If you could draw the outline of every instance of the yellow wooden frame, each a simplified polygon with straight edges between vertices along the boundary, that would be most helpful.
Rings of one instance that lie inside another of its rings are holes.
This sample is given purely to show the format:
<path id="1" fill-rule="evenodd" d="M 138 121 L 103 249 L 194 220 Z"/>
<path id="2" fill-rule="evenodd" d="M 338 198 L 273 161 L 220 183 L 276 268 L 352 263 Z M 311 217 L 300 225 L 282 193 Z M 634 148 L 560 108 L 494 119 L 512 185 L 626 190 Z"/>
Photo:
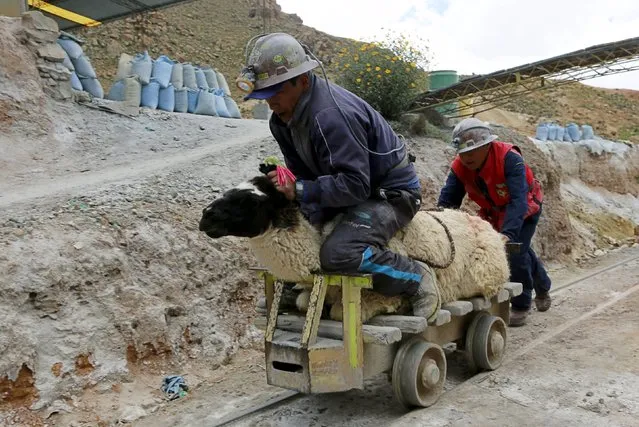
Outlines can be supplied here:
<path id="1" fill-rule="evenodd" d="M 318 331 L 326 293 L 328 286 L 338 286 L 342 287 L 343 329 L 343 338 L 345 355 L 351 369 L 363 368 L 363 346 L 361 312 L 361 288 L 372 288 L 372 275 L 336 275 L 319 273 L 305 279 L 304 282 L 313 284 L 300 343 L 305 350 L 316 343 Z M 267 308 L 267 322 L 265 336 L 266 342 L 271 343 L 277 326 L 277 318 L 279 305 L 283 288 L 283 283 L 267 271 L 260 271 L 260 276 L 264 279 Z"/>

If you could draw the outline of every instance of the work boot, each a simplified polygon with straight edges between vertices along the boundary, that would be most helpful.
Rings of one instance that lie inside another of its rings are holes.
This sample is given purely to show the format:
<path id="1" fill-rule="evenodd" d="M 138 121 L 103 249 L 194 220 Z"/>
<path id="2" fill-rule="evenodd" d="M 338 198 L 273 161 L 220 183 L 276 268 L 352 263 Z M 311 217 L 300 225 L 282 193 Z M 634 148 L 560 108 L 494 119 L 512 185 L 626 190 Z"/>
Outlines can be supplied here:
<path id="1" fill-rule="evenodd" d="M 416 292 L 410 299 L 414 315 L 417 316 L 426 318 L 428 322 L 430 322 L 436 319 L 441 303 L 440 295 L 437 286 L 435 273 L 431 268 L 422 262 L 416 261 L 419 264 L 423 271 L 422 278 Z"/>
<path id="2" fill-rule="evenodd" d="M 552 299 L 548 292 L 546 292 L 541 294 L 537 294 L 534 300 L 536 307 L 539 312 L 544 312 L 548 310 L 551 306 Z"/>
<path id="3" fill-rule="evenodd" d="M 525 325 L 529 312 L 529 310 L 519 310 L 511 309 L 510 316 L 509 326 L 513 327 L 517 327 Z"/>

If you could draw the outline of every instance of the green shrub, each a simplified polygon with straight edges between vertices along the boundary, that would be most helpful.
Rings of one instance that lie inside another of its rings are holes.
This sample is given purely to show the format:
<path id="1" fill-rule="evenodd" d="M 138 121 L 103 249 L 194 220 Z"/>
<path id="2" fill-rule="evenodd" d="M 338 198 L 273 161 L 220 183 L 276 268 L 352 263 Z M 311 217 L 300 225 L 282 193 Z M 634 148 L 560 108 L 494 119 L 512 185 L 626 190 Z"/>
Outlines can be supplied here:
<path id="1" fill-rule="evenodd" d="M 420 42 L 410 42 L 407 37 L 388 32 L 382 41 L 376 41 L 368 43 L 356 43 L 341 47 L 339 51 L 337 60 L 332 64 L 339 84 L 364 99 L 387 119 L 395 119 L 408 108 L 415 96 L 427 89 L 427 74 L 425 70 L 429 62 L 428 49 Z"/>

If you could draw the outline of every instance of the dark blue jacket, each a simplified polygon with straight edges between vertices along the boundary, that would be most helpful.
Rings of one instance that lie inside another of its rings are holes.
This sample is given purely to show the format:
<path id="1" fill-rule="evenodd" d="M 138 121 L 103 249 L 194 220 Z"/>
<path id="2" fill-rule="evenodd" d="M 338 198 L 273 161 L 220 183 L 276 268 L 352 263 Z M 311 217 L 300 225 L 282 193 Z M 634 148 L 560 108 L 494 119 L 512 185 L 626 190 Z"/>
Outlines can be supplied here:
<path id="1" fill-rule="evenodd" d="M 301 203 L 306 211 L 313 211 L 357 205 L 370 198 L 376 188 L 393 189 L 420 189 L 420 184 L 412 162 L 405 167 L 392 169 L 408 154 L 405 147 L 400 149 L 402 142 L 381 115 L 362 99 L 341 87 L 330 83 L 332 92 L 352 128 L 352 133 L 328 91 L 326 80 L 312 76 L 310 88 L 298 103 L 290 123 L 286 124 L 274 113 L 270 120 L 270 128 L 281 149 L 287 166 L 304 186 Z M 309 151 L 305 156 L 295 144 L 291 131 L 298 129 L 305 133 Z M 369 153 L 362 146 L 380 154 L 399 149 L 390 154 L 381 156 Z"/>
<path id="2" fill-rule="evenodd" d="M 510 203 L 507 205 L 502 230 L 497 230 L 507 236 L 513 241 L 517 241 L 521 230 L 528 207 L 527 201 L 528 185 L 526 179 L 526 173 L 524 164 L 522 157 L 512 152 L 506 154 L 504 162 L 504 170 L 507 186 L 511 199 Z M 458 209 L 461 205 L 466 194 L 464 186 L 451 169 L 444 187 L 441 191 L 438 202 L 438 206 L 447 208 Z M 479 178 L 477 184 L 480 189 L 487 187 L 484 181 Z"/>

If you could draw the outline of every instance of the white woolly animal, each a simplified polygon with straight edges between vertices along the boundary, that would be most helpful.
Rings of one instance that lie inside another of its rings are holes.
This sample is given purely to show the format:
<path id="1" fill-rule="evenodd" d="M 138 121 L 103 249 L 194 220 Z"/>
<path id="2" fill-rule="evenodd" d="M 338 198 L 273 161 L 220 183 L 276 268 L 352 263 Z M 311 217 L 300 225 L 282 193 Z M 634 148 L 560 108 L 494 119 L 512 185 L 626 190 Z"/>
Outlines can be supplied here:
<path id="1" fill-rule="evenodd" d="M 389 248 L 397 253 L 416 259 L 429 261 L 435 264 L 444 265 L 450 257 L 451 245 L 444 229 L 432 216 L 439 218 L 449 229 L 456 247 L 456 254 L 452 263 L 447 268 L 435 270 L 442 303 L 450 302 L 459 299 L 479 296 L 492 297 L 500 291 L 509 277 L 509 268 L 505 247 L 499 233 L 494 230 L 489 223 L 476 216 L 453 210 L 430 212 L 420 211 L 408 225 L 394 236 L 389 243 Z M 257 260 L 273 274 L 282 280 L 298 283 L 310 277 L 313 272 L 320 271 L 320 248 L 324 238 L 332 229 L 339 218 L 325 226 L 321 232 L 310 224 L 296 208 L 284 203 L 281 208 L 287 211 L 282 215 L 290 226 L 279 226 L 273 221 L 260 232 L 246 233 L 251 248 Z M 365 321 L 378 314 L 395 312 L 405 307 L 400 297 L 387 297 L 372 291 L 363 291 L 362 298 L 362 320 Z M 237 210 L 238 201 L 229 196 L 225 205 L 224 196 L 205 209 L 200 228 L 212 237 L 231 234 L 242 235 L 228 231 L 228 218 L 225 233 L 208 231 L 225 218 L 212 218 L 214 211 L 232 202 L 235 207 L 234 216 L 242 215 Z M 342 316 L 340 288 L 330 286 L 325 302 L 332 305 L 330 317 L 340 321 Z M 252 189 L 244 187 L 245 197 L 275 197 L 258 181 Z M 309 294 L 303 292 L 298 299 L 298 308 L 305 309 Z M 299 285 L 309 287 L 308 283 Z"/>

